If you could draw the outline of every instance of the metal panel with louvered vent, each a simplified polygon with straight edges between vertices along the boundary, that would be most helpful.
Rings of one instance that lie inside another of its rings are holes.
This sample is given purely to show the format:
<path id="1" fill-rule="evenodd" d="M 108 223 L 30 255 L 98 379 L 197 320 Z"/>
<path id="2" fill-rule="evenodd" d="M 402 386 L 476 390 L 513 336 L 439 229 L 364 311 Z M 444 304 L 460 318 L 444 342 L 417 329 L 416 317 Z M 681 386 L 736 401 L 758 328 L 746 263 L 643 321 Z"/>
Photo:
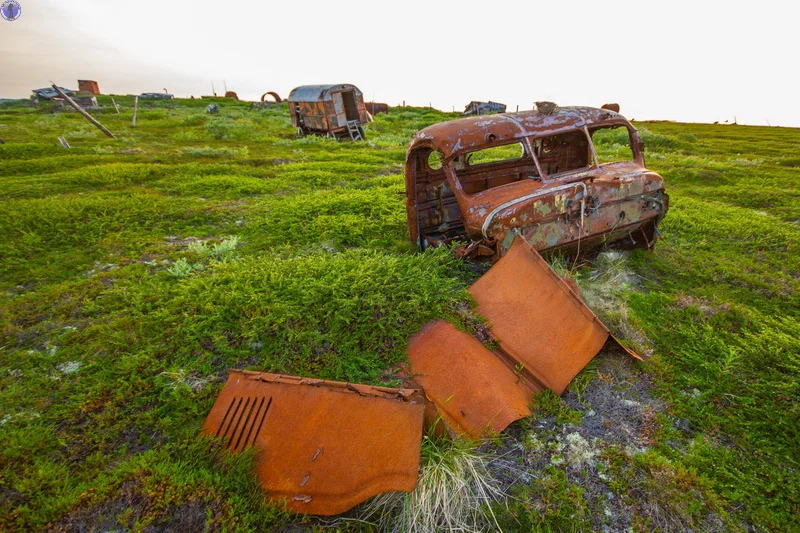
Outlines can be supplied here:
<path id="1" fill-rule="evenodd" d="M 206 434 L 223 439 L 226 447 L 235 453 L 253 445 L 257 449 L 255 471 L 270 500 L 286 502 L 287 508 L 296 512 L 327 515 L 338 514 L 379 493 L 394 491 L 411 491 L 416 484 L 422 432 L 423 398 L 418 390 L 377 387 L 255 372 L 234 370 L 206 419 L 204 430 Z"/>

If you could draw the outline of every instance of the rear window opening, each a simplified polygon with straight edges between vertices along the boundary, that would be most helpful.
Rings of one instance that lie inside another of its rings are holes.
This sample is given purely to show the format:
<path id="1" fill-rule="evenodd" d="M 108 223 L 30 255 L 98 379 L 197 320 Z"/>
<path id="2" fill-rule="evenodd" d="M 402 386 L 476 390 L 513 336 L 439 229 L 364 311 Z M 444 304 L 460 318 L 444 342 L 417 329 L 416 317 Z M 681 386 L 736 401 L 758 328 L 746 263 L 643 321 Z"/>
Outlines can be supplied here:
<path id="1" fill-rule="evenodd" d="M 591 131 L 592 140 L 598 159 L 598 164 L 603 164 L 624 161 L 630 161 L 634 159 L 630 131 L 624 126 L 617 126 L 613 127 L 599 128 Z"/>

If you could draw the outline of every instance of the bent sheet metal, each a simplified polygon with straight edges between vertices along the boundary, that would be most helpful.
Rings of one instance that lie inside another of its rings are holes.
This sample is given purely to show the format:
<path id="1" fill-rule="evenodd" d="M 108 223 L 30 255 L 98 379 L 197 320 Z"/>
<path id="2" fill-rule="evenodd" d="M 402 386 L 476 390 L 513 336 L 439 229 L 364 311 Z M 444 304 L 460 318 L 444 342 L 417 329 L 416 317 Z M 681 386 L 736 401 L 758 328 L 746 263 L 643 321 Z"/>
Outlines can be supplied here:
<path id="1" fill-rule="evenodd" d="M 251 445 L 257 448 L 255 472 L 269 498 L 275 502 L 285 500 L 290 511 L 323 515 L 339 514 L 379 493 L 394 491 L 412 491 L 416 485 L 421 442 L 424 401 L 419 391 L 410 389 L 395 389 L 255 372 L 233 370 L 204 424 L 204 433 L 224 438 L 227 447 L 235 453 Z"/>
<path id="2" fill-rule="evenodd" d="M 477 311 L 491 323 L 490 330 L 497 346 L 492 351 L 467 334 L 441 322 L 429 325 L 410 342 L 408 354 L 414 379 L 424 390 L 427 400 L 432 403 L 451 432 L 474 438 L 500 431 L 514 421 L 530 414 L 528 407 L 532 394 L 547 388 L 560 395 L 572 380 L 600 350 L 609 338 L 609 331 L 564 280 L 560 278 L 524 239 L 516 238 L 507 253 L 469 289 L 478 305 Z"/>

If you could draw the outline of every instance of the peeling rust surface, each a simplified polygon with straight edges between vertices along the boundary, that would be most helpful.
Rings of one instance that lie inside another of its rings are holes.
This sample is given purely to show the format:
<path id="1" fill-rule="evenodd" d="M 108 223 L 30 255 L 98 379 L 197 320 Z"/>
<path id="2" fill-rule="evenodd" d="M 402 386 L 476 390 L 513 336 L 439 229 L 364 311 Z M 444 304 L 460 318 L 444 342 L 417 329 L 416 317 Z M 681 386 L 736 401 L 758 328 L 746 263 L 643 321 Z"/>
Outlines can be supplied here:
<path id="1" fill-rule="evenodd" d="M 478 312 L 491 323 L 490 329 L 507 361 L 529 385 L 532 390 L 549 389 L 560 395 L 576 375 L 600 350 L 608 338 L 608 330 L 577 295 L 523 239 L 516 238 L 506 255 L 468 289 L 478 304 Z"/>
<path id="2" fill-rule="evenodd" d="M 546 113 L 539 110 L 468 118 L 435 124 L 416 133 L 409 144 L 406 162 L 407 221 L 411 240 L 423 249 L 457 240 L 469 240 L 493 249 L 493 255 L 481 248 L 481 255 L 495 261 L 505 254 L 511 243 L 513 230 L 521 233 L 529 244 L 542 253 L 558 250 L 579 253 L 605 246 L 651 248 L 657 239 L 656 227 L 668 209 L 668 199 L 661 176 L 645 167 L 642 144 L 636 131 L 626 119 L 613 110 L 584 107 L 553 107 Z M 630 145 L 628 161 L 600 162 L 593 141 L 595 133 L 610 128 L 622 128 Z M 482 151 L 517 145 L 523 154 L 515 158 L 473 163 L 471 157 Z M 431 153 L 439 153 L 441 164 L 431 165 Z"/>
<path id="3" fill-rule="evenodd" d="M 430 427 L 440 417 L 449 432 L 472 438 L 480 438 L 501 431 L 514 421 L 529 415 L 529 405 L 533 394 L 547 388 L 560 395 L 572 380 L 600 350 L 609 339 L 609 331 L 584 303 L 576 287 L 558 276 L 532 247 L 521 238 L 516 238 L 507 253 L 469 289 L 478 305 L 478 312 L 490 321 L 490 332 L 497 347 L 491 350 L 469 335 L 444 322 L 435 322 L 427 326 L 411 340 L 408 350 L 412 379 L 424 389 L 426 400 L 426 422 Z"/>
<path id="4" fill-rule="evenodd" d="M 443 321 L 438 321 L 428 325 L 410 341 L 408 352 L 413 378 L 424 390 L 426 397 L 451 432 L 470 438 L 479 438 L 488 434 L 500 432 L 516 420 L 530 415 L 531 389 L 508 369 L 505 364 L 480 342 L 468 334 Z M 435 422 L 436 414 L 426 413 L 428 423 Z"/>
<path id="5" fill-rule="evenodd" d="M 411 491 L 416 486 L 422 431 L 424 401 L 420 391 L 369 386 L 265 373 L 233 370 L 205 422 L 204 433 L 224 439 L 225 446 L 235 453 L 251 445 L 257 449 L 255 472 L 271 501 L 285 501 L 288 509 L 295 512 L 324 515 L 339 514 L 379 493 L 394 491 Z"/>

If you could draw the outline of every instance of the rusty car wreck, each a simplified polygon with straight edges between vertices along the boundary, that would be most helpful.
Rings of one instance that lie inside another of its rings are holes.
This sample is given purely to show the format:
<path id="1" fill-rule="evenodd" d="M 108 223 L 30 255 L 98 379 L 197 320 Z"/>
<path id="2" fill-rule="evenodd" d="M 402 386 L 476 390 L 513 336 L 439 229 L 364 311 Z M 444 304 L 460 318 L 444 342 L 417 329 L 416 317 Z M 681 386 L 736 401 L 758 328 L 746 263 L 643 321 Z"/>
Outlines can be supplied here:
<path id="1" fill-rule="evenodd" d="M 558 107 L 551 103 L 540 102 L 538 110 L 461 119 L 432 125 L 414 134 L 408 149 L 405 169 L 408 225 L 411 239 L 422 249 L 459 240 L 472 241 L 461 249 L 464 255 L 498 260 L 510 248 L 514 235 L 519 233 L 536 250 L 543 253 L 559 250 L 569 253 L 581 253 L 606 244 L 621 248 L 652 248 L 657 237 L 657 225 L 668 210 L 668 199 L 661 176 L 645 167 L 643 146 L 636 130 L 623 116 L 612 110 L 586 107 Z M 598 143 L 608 145 L 613 156 L 598 155 Z"/>

